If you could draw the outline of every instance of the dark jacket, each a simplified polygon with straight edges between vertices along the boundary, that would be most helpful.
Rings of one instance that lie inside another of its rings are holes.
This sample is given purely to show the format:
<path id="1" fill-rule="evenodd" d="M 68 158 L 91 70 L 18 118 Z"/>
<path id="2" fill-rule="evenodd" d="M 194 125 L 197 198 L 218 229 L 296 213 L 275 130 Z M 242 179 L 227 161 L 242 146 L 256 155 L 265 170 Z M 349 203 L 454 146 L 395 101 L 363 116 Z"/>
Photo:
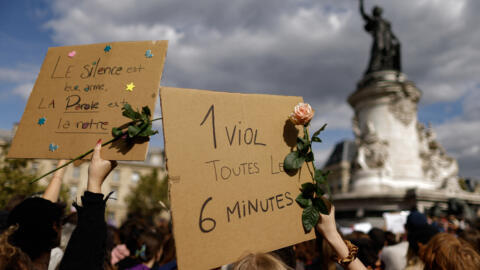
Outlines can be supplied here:
<path id="1" fill-rule="evenodd" d="M 77 210 L 78 216 L 78 223 L 69 241 L 59 268 L 61 270 L 89 269 L 90 270 L 103 269 L 104 258 L 106 254 L 106 240 L 107 232 L 105 218 L 104 219 L 106 203 L 108 196 L 103 200 L 103 194 L 93 193 L 86 190 L 82 198 L 83 207 L 75 203 L 73 204 Z"/>

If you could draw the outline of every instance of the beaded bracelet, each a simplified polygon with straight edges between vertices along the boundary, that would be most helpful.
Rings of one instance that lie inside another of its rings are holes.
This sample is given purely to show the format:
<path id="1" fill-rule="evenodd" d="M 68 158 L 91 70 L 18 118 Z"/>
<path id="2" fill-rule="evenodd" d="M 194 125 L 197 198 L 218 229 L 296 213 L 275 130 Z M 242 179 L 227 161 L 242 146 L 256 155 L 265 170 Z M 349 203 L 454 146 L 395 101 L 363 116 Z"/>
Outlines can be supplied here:
<path id="1" fill-rule="evenodd" d="M 349 253 L 346 257 L 342 259 L 337 256 L 336 255 L 332 256 L 332 260 L 333 260 L 342 266 L 346 266 L 356 259 L 358 251 L 358 247 L 354 245 L 349 241 L 348 240 L 344 240 L 344 241 L 348 248 Z"/>

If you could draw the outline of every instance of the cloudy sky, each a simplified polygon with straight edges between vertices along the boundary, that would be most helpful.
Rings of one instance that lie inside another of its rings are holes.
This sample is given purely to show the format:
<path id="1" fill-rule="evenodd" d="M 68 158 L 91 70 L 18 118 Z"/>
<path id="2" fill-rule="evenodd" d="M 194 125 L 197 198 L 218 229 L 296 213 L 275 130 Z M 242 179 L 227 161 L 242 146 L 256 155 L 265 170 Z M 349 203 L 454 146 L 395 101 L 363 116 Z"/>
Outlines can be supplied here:
<path id="1" fill-rule="evenodd" d="M 317 113 L 313 128 L 327 122 L 329 126 L 323 137 L 325 142 L 316 149 L 317 160 L 325 160 L 335 143 L 343 139 L 352 139 L 351 120 L 353 113 L 346 100 L 361 77 L 368 61 L 371 39 L 363 29 L 363 23 L 358 11 L 358 1 L 352 0 L 260 0 L 83 0 L 18 0 L 0 2 L 0 129 L 7 129 L 20 120 L 29 95 L 48 47 L 55 46 L 117 41 L 169 39 L 169 46 L 162 85 L 180 87 L 250 93 L 259 93 L 303 96 L 306 101 L 312 104 Z M 384 7 L 384 16 L 391 21 L 395 33 L 402 43 L 403 70 L 424 93 L 419 105 L 419 121 L 433 125 L 440 141 L 450 154 L 459 160 L 461 176 L 480 178 L 480 93 L 479 89 L 480 71 L 480 0 L 387 0 L 381 1 L 365 0 L 368 12 L 375 3 Z M 152 143 L 160 147 L 163 143 L 161 136 L 156 136 Z"/>

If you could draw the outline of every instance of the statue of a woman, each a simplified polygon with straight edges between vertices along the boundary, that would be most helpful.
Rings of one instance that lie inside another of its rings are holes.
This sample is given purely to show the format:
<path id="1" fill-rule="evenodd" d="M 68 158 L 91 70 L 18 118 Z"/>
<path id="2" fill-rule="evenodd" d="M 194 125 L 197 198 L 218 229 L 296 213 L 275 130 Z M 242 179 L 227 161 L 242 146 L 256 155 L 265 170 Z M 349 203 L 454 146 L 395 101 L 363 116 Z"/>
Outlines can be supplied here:
<path id="1" fill-rule="evenodd" d="M 360 12 L 364 20 L 366 21 L 365 30 L 371 34 L 373 38 L 373 44 L 371 50 L 370 61 L 366 74 L 377 71 L 384 70 L 392 70 L 401 71 L 400 50 L 400 42 L 391 30 L 391 27 L 389 22 L 381 17 L 382 11 L 381 7 L 375 6 L 372 10 L 372 15 L 370 16 L 365 13 L 363 5 L 363 0 L 360 0 Z"/>

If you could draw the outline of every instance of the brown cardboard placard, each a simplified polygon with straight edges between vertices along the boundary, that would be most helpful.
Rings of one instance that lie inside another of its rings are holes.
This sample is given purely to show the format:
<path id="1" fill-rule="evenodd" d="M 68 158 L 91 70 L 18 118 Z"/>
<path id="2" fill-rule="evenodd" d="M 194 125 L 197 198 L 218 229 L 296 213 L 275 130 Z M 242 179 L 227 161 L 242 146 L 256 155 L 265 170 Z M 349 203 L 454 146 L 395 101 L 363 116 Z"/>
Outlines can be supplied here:
<path id="1" fill-rule="evenodd" d="M 177 251 L 177 258 L 179 269 L 208 269 L 236 261 L 251 252 L 266 252 L 311 239 L 315 236 L 313 232 L 306 234 L 303 229 L 301 221 L 302 210 L 295 202 L 301 183 L 309 180 L 305 166 L 297 174 L 289 175 L 283 171 L 282 161 L 295 144 L 297 135 L 303 133 L 287 120 L 295 105 L 304 99 L 300 97 L 229 93 L 166 87 L 161 87 L 160 92 L 166 157 L 168 170 L 173 228 Z"/>
<path id="2" fill-rule="evenodd" d="M 118 127 L 128 123 L 130 119 L 123 117 L 121 110 L 124 103 L 129 103 L 134 110 L 148 105 L 153 115 L 168 45 L 168 41 L 140 41 L 138 42 L 117 42 L 49 48 L 12 143 L 8 154 L 8 158 L 36 158 L 71 159 L 91 149 L 99 139 L 106 141 L 112 138 L 111 131 L 113 127 Z M 125 141 L 118 141 L 102 149 L 102 158 L 114 160 L 144 160 L 148 149 L 148 142 L 126 146 Z"/>

